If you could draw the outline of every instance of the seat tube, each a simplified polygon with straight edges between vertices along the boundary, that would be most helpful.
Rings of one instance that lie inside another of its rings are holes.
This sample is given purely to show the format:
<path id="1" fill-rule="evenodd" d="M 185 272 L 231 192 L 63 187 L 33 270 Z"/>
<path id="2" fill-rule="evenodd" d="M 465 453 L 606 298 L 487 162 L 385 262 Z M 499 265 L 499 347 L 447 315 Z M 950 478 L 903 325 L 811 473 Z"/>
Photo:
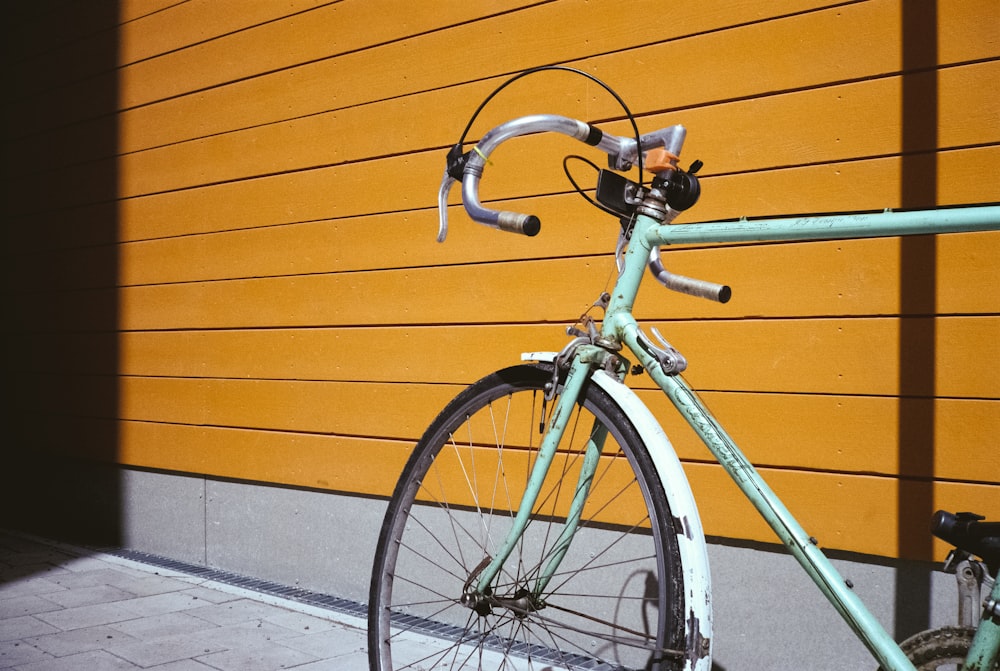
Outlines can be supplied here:
<path id="1" fill-rule="evenodd" d="M 500 549 L 479 576 L 476 583 L 477 593 L 484 593 L 514 549 L 530 520 L 543 484 L 586 380 L 591 372 L 589 363 L 575 357 L 564 382 L 562 391 L 558 396 L 535 462 L 532 467 L 531 472 L 516 515 L 511 528 Z"/>

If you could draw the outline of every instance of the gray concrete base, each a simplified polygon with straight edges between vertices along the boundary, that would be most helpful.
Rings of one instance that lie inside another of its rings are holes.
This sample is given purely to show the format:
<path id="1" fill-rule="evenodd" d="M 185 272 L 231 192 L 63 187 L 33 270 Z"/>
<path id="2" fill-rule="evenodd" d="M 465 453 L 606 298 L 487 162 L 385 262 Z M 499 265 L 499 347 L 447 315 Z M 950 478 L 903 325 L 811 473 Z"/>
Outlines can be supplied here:
<path id="1" fill-rule="evenodd" d="M 122 546 L 280 583 L 317 591 L 360 602 L 366 602 L 372 560 L 385 507 L 384 501 L 328 493 L 124 469 L 122 473 Z"/>
<path id="2" fill-rule="evenodd" d="M 715 640 L 714 657 L 718 671 L 796 669 L 813 671 L 874 670 L 879 666 L 792 557 L 783 551 L 710 543 L 709 554 L 713 579 L 713 601 Z M 891 635 L 898 641 L 927 628 L 957 623 L 956 577 L 936 570 L 937 566 L 916 562 L 877 562 L 861 557 L 849 559 L 833 559 L 838 571 L 851 582 L 862 600 Z"/>
<path id="3" fill-rule="evenodd" d="M 386 502 L 360 497 L 126 469 L 119 472 L 120 530 L 121 546 L 359 601 L 366 602 L 370 567 Z M 789 555 L 770 546 L 745 546 L 715 542 L 710 544 L 714 594 L 716 668 L 720 671 L 876 669 L 877 665 Z M 929 564 L 885 561 L 857 556 L 835 559 L 835 563 L 891 634 L 900 639 L 926 627 L 954 623 L 957 610 L 954 577 L 935 571 Z"/>

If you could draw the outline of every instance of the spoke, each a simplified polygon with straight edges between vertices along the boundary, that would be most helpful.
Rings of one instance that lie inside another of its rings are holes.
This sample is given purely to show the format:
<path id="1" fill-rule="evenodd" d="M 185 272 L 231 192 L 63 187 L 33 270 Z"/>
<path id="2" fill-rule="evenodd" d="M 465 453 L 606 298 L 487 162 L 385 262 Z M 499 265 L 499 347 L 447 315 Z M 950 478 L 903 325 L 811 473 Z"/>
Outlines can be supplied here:
<path id="1" fill-rule="evenodd" d="M 655 561 L 656 555 L 654 554 L 607 562 L 608 563 L 596 564 L 595 562 L 614 547 L 617 541 L 610 545 L 581 566 L 570 569 L 565 569 L 554 574 L 553 577 L 565 577 L 570 580 L 573 576 L 588 572 L 598 571 L 617 567 L 626 567 L 632 564 L 644 562 Z M 566 580 L 558 585 L 560 586 L 547 591 L 553 593 L 566 594 L 560 589 L 566 585 Z"/>
<path id="2" fill-rule="evenodd" d="M 655 643 L 655 636 L 648 635 L 616 624 L 575 611 L 549 606 L 550 607 L 604 626 L 613 632 L 621 632 L 627 635 L 619 635 L 615 633 L 607 633 L 579 627 L 534 613 L 531 617 L 531 621 L 543 627 L 550 635 L 571 645 L 581 651 L 583 655 L 593 656 L 594 652 L 585 649 L 565 636 L 556 633 L 560 630 L 582 634 L 590 639 L 595 639 L 616 645 L 622 645 L 632 648 L 671 657 L 681 657 L 685 656 L 685 651 L 658 647 Z"/>
<path id="3" fill-rule="evenodd" d="M 405 549 L 413 555 L 422 559 L 431 566 L 438 568 L 461 581 L 465 581 L 465 577 L 446 567 L 439 561 L 432 559 L 406 542 L 399 542 L 400 548 Z M 466 570 L 465 564 L 445 547 L 437 537 L 418 519 L 411 516 L 410 520 L 426 531 L 427 533 L 434 541 L 461 569 Z"/>
<path id="4" fill-rule="evenodd" d="M 457 558 L 452 552 L 446 548 L 436 534 L 426 527 L 413 512 L 414 508 L 419 512 L 419 504 L 414 500 L 406 514 L 408 520 L 416 521 L 439 546 L 461 567 L 467 567 L 468 563 L 462 553 L 463 544 L 459 541 L 458 530 L 454 527 L 459 527 L 464 535 L 477 542 L 475 536 L 460 523 L 452 513 L 452 508 L 444 496 L 438 496 L 426 486 L 427 473 L 419 480 L 419 489 L 434 505 L 445 513 L 448 519 L 455 542 L 456 549 L 458 553 Z M 431 466 L 438 481 L 438 491 L 444 495 L 447 491 L 441 479 L 440 471 L 433 462 Z M 449 443 L 454 444 L 453 436 L 449 434 Z"/>

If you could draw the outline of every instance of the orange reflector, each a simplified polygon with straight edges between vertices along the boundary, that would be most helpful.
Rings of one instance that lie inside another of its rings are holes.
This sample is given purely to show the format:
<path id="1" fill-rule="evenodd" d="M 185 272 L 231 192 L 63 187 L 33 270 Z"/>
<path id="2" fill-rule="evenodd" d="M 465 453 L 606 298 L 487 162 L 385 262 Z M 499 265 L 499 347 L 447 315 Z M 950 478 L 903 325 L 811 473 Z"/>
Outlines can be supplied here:
<path id="1" fill-rule="evenodd" d="M 664 171 L 676 169 L 677 163 L 679 157 L 672 153 L 661 147 L 657 147 L 647 151 L 643 165 L 644 169 L 652 173 L 657 174 Z"/>

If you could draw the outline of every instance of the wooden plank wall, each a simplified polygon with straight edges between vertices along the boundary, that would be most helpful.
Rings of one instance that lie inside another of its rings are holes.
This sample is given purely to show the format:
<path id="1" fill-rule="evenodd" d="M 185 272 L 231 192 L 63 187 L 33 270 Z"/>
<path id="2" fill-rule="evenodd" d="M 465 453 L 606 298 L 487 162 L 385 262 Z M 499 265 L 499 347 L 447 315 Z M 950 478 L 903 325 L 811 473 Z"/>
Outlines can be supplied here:
<path id="1" fill-rule="evenodd" d="M 565 138 L 530 138 L 498 152 L 484 181 L 484 197 L 542 217 L 542 234 L 530 240 L 477 227 L 454 207 L 448 243 L 436 245 L 436 196 L 445 154 L 482 98 L 514 72 L 544 64 L 563 63 L 602 77 L 629 102 L 643 131 L 682 122 L 689 130 L 684 160 L 703 159 L 703 200 L 683 221 L 1000 202 L 1000 23 L 993 0 L 704 2 L 610 1 L 388 0 L 125 0 L 110 24 L 81 19 L 58 31 L 28 19 L 10 57 L 17 84 L 6 106 L 5 150 L 10 168 L 5 289 L 15 318 L 7 360 L 32 426 L 33 445 L 144 468 L 385 497 L 420 430 L 461 386 L 531 350 L 560 348 L 564 330 L 600 293 L 612 272 L 616 225 L 573 194 L 559 167 L 563 154 L 588 152 Z M 928 238 L 684 248 L 668 255 L 672 270 L 732 284 L 736 297 L 725 307 L 645 288 L 636 310 L 693 361 L 687 375 L 823 546 L 888 556 L 927 557 L 926 518 L 936 506 L 1000 515 L 1000 263 L 1000 232 Z M 621 110 L 605 92 L 580 78 L 548 72 L 523 80 L 490 105 L 471 135 L 521 113 L 562 112 L 625 133 Z M 689 467 L 710 534 L 741 539 L 774 540 L 642 378 L 637 380 Z M 114 33 L 118 63 L 112 68 L 84 56 Z M 94 90 L 114 90 L 117 106 L 109 111 Z"/>

